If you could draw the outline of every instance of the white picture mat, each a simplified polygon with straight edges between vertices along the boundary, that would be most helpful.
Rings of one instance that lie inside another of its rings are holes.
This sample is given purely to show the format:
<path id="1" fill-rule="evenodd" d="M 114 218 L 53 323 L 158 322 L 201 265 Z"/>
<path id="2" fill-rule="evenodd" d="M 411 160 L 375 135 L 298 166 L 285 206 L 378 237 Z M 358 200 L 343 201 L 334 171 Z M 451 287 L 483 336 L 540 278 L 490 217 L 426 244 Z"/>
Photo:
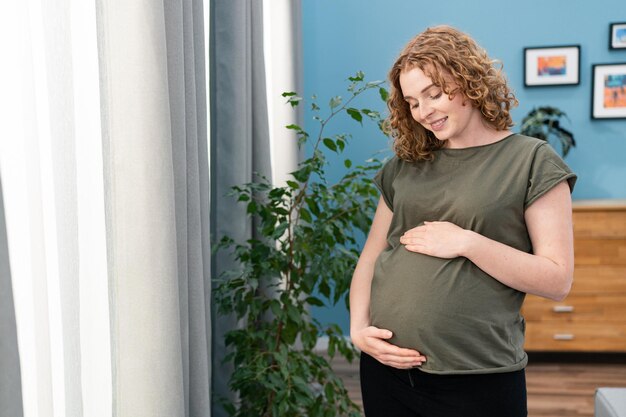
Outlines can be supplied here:
<path id="1" fill-rule="evenodd" d="M 611 44 L 613 48 L 626 48 L 626 40 L 621 40 L 617 39 L 617 31 L 620 30 L 626 30 L 626 23 L 620 24 L 622 23 L 618 24 L 613 24 L 611 27 Z"/>
<path id="2" fill-rule="evenodd" d="M 579 82 L 579 47 L 556 47 L 554 48 L 548 48 L 528 49 L 524 52 L 526 53 L 525 62 L 526 67 L 525 70 L 526 84 L 531 85 L 575 84 Z M 563 54 L 566 58 L 566 74 L 560 75 L 551 75 L 541 76 L 537 75 L 538 69 L 538 58 L 544 56 L 557 56 Z"/>
<path id="3" fill-rule="evenodd" d="M 606 75 L 621 74 L 626 74 L 626 64 L 620 64 L 618 65 L 614 65 L 598 66 L 594 67 L 593 90 L 593 117 L 600 118 L 607 117 L 605 118 L 626 117 L 626 107 L 604 108 L 604 84 Z"/>

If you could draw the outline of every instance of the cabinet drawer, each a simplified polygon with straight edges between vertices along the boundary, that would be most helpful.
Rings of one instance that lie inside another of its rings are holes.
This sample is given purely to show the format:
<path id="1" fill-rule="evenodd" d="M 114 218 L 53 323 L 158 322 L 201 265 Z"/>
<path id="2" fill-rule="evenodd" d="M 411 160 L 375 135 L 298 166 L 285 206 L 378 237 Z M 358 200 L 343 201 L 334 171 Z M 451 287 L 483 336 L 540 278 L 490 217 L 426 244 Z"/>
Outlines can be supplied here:
<path id="1" fill-rule="evenodd" d="M 601 265 L 597 266 L 577 265 L 574 271 L 574 281 L 570 295 L 589 294 L 624 294 L 624 303 L 626 303 L 626 266 L 605 266 Z"/>
<path id="2" fill-rule="evenodd" d="M 626 352 L 626 324 L 606 323 L 600 326 L 596 323 L 549 323 L 536 323 L 532 326 L 527 326 L 525 349 L 531 351 L 559 351 Z"/>
<path id="3" fill-rule="evenodd" d="M 523 314 L 529 326 L 535 326 L 545 322 L 572 323 L 597 323 L 597 325 L 602 325 L 609 322 L 614 323 L 620 323 L 626 325 L 626 294 L 616 295 L 604 295 L 572 295 L 562 302 L 556 302 L 544 298 L 533 296 L 527 296 L 523 308 Z"/>
<path id="4" fill-rule="evenodd" d="M 573 216 L 574 236 L 582 238 L 622 238 L 626 239 L 626 210 L 622 211 L 574 211 Z"/>
<path id="5" fill-rule="evenodd" d="M 576 238 L 574 243 L 575 261 L 575 265 L 626 265 L 626 239 L 607 239 L 605 240 Z"/>

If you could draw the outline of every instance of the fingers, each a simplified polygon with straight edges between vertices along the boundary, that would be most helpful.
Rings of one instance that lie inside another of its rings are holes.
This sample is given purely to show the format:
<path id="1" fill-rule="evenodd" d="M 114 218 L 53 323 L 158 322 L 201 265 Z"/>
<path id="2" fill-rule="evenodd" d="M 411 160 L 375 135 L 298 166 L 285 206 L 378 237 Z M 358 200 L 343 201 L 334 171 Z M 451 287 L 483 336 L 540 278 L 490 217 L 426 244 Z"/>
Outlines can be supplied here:
<path id="1" fill-rule="evenodd" d="M 440 234 L 446 230 L 439 228 L 443 225 L 448 222 L 433 221 L 433 222 L 428 221 L 423 224 L 407 231 L 400 237 L 400 243 L 409 251 L 434 256 L 433 247 L 433 239 L 438 240 L 445 238 L 445 234 Z"/>
<path id="2" fill-rule="evenodd" d="M 370 326 L 363 331 L 364 336 L 371 338 L 370 343 L 381 354 L 390 354 L 398 356 L 420 356 L 420 353 L 415 350 L 411 349 L 402 348 L 380 339 L 389 339 L 394 335 L 390 330 L 378 328 L 373 326 Z"/>
<path id="3" fill-rule="evenodd" d="M 414 244 L 423 241 L 426 235 L 427 231 L 427 225 L 425 224 L 406 231 L 400 238 L 400 242 L 403 244 Z"/>
<path id="4" fill-rule="evenodd" d="M 402 369 L 408 369 L 420 366 L 426 361 L 426 357 L 422 355 L 414 356 L 415 355 L 407 356 L 400 356 L 389 353 L 385 353 L 373 356 L 382 363 L 389 366 Z"/>
<path id="5" fill-rule="evenodd" d="M 386 365 L 401 369 L 408 369 L 422 365 L 426 361 L 426 357 L 419 352 L 413 349 L 402 348 L 385 341 L 394 335 L 390 330 L 377 328 L 373 326 L 369 326 L 359 332 L 358 340 L 359 348 L 380 362 Z"/>
<path id="6" fill-rule="evenodd" d="M 403 244 L 406 249 L 412 252 L 422 253 L 426 253 L 428 248 L 423 237 L 421 236 L 413 236 L 405 234 L 400 239 L 400 243 Z"/>
<path id="7" fill-rule="evenodd" d="M 380 362 L 386 365 L 401 369 L 409 369 L 421 365 L 426 361 L 426 357 L 419 352 L 413 349 L 401 348 L 390 343 L 382 339 L 387 339 L 392 336 L 392 332 L 385 329 L 379 329 L 372 326 L 363 332 L 369 335 L 366 337 L 367 353 L 372 356 Z"/>
<path id="8" fill-rule="evenodd" d="M 453 226 L 453 224 L 449 222 L 443 221 L 424 221 L 422 225 L 417 226 L 406 231 L 403 235 L 403 237 L 411 238 L 419 236 L 423 236 L 428 230 L 432 230 L 434 228 L 438 229 L 445 226 L 446 227 Z"/>
<path id="9" fill-rule="evenodd" d="M 419 253 L 427 255 L 432 255 L 432 253 L 428 251 L 428 249 L 425 245 L 417 244 L 407 244 L 409 245 L 404 245 L 407 250 L 412 252 Z"/>
<path id="10" fill-rule="evenodd" d="M 399 369 L 413 369 L 422 366 L 423 362 L 422 361 L 418 361 L 406 363 L 397 361 L 391 360 L 380 359 L 376 358 L 380 362 L 385 365 L 393 367 Z"/>
<path id="11" fill-rule="evenodd" d="M 424 239 L 420 236 L 405 234 L 400 237 L 400 243 L 405 244 L 414 244 L 422 241 Z"/>
<path id="12" fill-rule="evenodd" d="M 417 351 L 412 349 L 402 348 L 394 345 L 387 342 L 383 342 L 378 348 L 381 355 L 388 355 L 397 357 L 408 358 L 419 358 L 423 356 Z"/>
<path id="13" fill-rule="evenodd" d="M 423 247 L 425 243 L 423 236 L 409 235 L 406 234 L 400 237 L 400 243 L 402 244 L 410 250 L 409 246 L 416 247 L 422 246 Z"/>

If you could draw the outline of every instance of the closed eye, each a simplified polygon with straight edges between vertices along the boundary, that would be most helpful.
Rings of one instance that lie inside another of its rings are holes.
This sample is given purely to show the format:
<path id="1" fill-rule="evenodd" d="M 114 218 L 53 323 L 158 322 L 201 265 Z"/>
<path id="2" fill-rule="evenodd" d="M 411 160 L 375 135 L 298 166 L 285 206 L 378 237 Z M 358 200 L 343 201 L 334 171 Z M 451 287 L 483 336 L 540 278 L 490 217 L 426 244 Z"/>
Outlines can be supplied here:
<path id="1" fill-rule="evenodd" d="M 435 94 L 432 94 L 426 97 L 430 100 L 436 100 L 440 98 L 442 96 L 443 92 L 442 90 L 437 90 L 439 91 Z M 412 110 L 416 109 L 419 107 L 419 103 L 420 102 L 416 101 L 412 104 L 411 103 L 407 101 L 409 103 L 411 111 Z"/>

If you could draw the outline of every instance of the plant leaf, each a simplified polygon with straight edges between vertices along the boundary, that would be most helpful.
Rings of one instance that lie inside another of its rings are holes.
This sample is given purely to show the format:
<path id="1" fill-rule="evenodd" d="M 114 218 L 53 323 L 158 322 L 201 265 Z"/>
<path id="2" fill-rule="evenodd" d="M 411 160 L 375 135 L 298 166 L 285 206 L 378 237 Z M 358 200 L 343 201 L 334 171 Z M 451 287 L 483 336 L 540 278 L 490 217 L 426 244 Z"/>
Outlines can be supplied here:
<path id="1" fill-rule="evenodd" d="M 388 92 L 385 88 L 381 87 L 379 89 L 379 94 L 382 100 L 386 102 L 387 101 L 389 96 Z"/>
<path id="2" fill-rule="evenodd" d="M 332 139 L 328 138 L 324 138 L 323 141 L 324 145 L 329 149 L 335 152 L 337 152 L 337 147 L 335 143 Z"/>
<path id="3" fill-rule="evenodd" d="M 311 305 L 316 306 L 323 307 L 324 305 L 324 304 L 319 298 L 312 296 L 306 298 L 306 302 Z"/>
<path id="4" fill-rule="evenodd" d="M 355 75 L 348 78 L 349 81 L 356 82 L 363 81 L 365 76 L 363 72 L 362 71 L 358 71 Z"/>
<path id="5" fill-rule="evenodd" d="M 332 110 L 341 105 L 342 101 L 342 97 L 340 96 L 336 96 L 330 99 L 329 105 L 331 109 Z"/>
<path id="6" fill-rule="evenodd" d="M 362 124 L 362 116 L 361 112 L 357 109 L 353 108 L 349 108 L 345 110 L 352 118 Z"/>

